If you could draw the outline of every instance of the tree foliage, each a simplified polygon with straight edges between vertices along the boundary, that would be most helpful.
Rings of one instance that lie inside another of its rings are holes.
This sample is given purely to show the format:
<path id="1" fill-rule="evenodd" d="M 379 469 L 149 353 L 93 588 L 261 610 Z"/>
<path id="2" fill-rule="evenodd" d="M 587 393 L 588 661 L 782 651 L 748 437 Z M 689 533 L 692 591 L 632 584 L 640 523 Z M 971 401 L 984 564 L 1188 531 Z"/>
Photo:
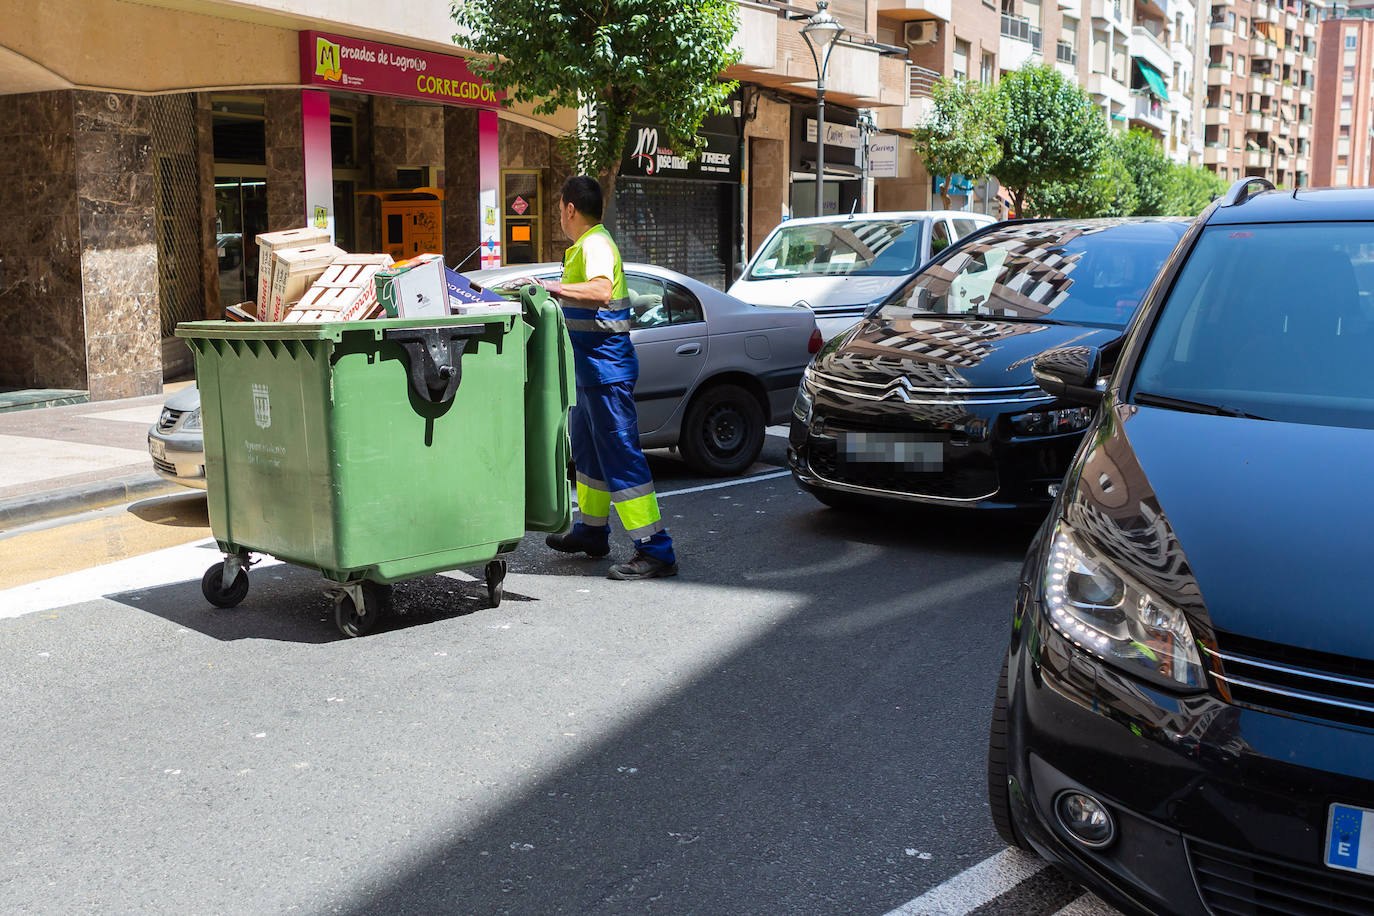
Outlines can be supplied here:
<path id="1" fill-rule="evenodd" d="M 984 90 L 978 84 L 965 80 L 941 78 L 934 83 L 932 89 L 933 108 L 927 118 L 912 131 L 913 145 L 931 175 L 945 178 L 943 198 L 945 208 L 950 209 L 949 182 L 952 175 L 959 174 L 974 179 L 990 174 L 1003 154 L 997 136 L 1000 129 L 1001 108 L 993 90 Z"/>
<path id="2" fill-rule="evenodd" d="M 1174 165 L 1171 170 L 1166 192 L 1166 212 L 1172 215 L 1195 216 L 1208 206 L 1214 197 L 1225 193 L 1227 182 L 1206 167 L 1195 165 Z"/>
<path id="3" fill-rule="evenodd" d="M 1113 134 L 1109 156 L 1122 164 L 1134 184 L 1136 201 L 1135 209 L 1127 215 L 1152 216 L 1166 214 L 1168 185 L 1172 164 L 1165 154 L 1162 145 L 1152 134 L 1140 129 L 1133 129 L 1126 133 Z"/>
<path id="4" fill-rule="evenodd" d="M 998 138 L 1002 156 L 992 173 L 1012 193 L 1016 214 L 1021 214 L 1028 195 L 1033 197 L 1036 190 L 1047 184 L 1073 182 L 1087 177 L 1097 169 L 1107 143 L 1108 128 L 1101 113 L 1082 89 L 1070 82 L 1055 69 L 1044 65 L 1026 67 L 1006 75 L 996 89 L 1001 109 L 1000 127 Z"/>
<path id="5" fill-rule="evenodd" d="M 1087 178 L 1065 182 L 1050 182 L 1036 187 L 1029 207 L 1036 216 L 1078 218 L 1130 216 L 1138 207 L 1137 187 L 1124 163 L 1113 155 L 1104 156 L 1096 172 Z"/>
<path id="6" fill-rule="evenodd" d="M 706 114 L 727 112 L 726 102 L 738 83 L 719 82 L 719 74 L 739 60 L 731 45 L 739 22 L 733 0 L 603 0 L 594 4 L 575 0 L 455 0 L 450 12 L 461 31 L 453 40 L 491 59 L 472 67 L 517 102 L 534 102 L 536 113 L 549 114 L 568 107 L 587 110 L 575 133 L 564 139 L 563 153 L 582 170 L 599 177 L 609 193 L 623 152 L 632 115 L 657 121 L 665 130 L 667 143 L 692 158 L 703 146 L 697 132 Z"/>

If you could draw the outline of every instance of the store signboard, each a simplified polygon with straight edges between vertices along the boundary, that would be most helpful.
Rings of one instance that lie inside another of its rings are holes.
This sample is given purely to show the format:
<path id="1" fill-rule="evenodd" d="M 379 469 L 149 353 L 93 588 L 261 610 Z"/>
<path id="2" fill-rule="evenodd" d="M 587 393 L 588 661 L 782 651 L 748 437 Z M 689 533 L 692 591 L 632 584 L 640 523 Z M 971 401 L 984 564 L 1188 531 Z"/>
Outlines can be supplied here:
<path id="1" fill-rule="evenodd" d="M 706 145 L 696 159 L 690 161 L 666 143 L 666 131 L 655 125 L 635 123 L 631 126 L 619 173 L 623 177 L 685 179 L 732 183 L 740 181 L 739 141 L 735 136 L 705 132 L 699 134 Z"/>
<path id="2" fill-rule="evenodd" d="M 869 140 L 869 150 L 868 173 L 871 178 L 893 178 L 898 177 L 897 159 L 897 136 L 892 134 L 875 134 Z"/>
<path id="3" fill-rule="evenodd" d="M 861 133 L 859 128 L 847 125 L 827 123 L 825 127 L 825 145 L 843 147 L 856 150 L 860 149 L 862 145 Z M 807 143 L 814 144 L 817 138 L 817 123 L 815 119 L 809 118 L 805 121 Z"/>
<path id="4" fill-rule="evenodd" d="M 405 48 L 377 42 L 308 30 L 299 32 L 302 83 L 308 86 L 495 110 L 500 108 L 505 94 L 472 73 L 465 58 Z"/>

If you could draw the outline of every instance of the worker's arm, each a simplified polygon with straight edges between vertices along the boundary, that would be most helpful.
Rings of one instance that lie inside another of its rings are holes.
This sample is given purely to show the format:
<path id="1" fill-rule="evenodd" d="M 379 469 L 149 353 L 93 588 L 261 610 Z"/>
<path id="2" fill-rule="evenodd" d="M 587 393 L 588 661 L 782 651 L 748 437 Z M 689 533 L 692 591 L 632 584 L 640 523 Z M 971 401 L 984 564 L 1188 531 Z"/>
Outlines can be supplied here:
<path id="1" fill-rule="evenodd" d="M 585 282 L 575 283 L 561 283 L 557 281 L 541 281 L 541 285 L 560 298 L 576 303 L 583 307 L 594 309 L 602 308 L 610 303 L 614 289 L 612 282 L 607 277 L 597 276 Z"/>

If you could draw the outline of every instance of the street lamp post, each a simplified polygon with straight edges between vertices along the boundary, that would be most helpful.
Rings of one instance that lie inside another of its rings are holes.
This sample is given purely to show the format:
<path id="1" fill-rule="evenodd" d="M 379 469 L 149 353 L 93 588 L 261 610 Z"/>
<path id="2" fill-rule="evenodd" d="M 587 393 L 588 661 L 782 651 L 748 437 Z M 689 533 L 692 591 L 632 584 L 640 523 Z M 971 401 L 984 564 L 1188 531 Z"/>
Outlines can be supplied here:
<path id="1" fill-rule="evenodd" d="M 817 0 L 817 10 L 801 30 L 817 68 L 817 164 L 815 207 L 817 217 L 823 214 L 824 152 L 825 126 L 824 106 L 825 90 L 825 75 L 830 55 L 839 37 L 845 30 L 843 25 L 828 12 L 829 0 Z"/>

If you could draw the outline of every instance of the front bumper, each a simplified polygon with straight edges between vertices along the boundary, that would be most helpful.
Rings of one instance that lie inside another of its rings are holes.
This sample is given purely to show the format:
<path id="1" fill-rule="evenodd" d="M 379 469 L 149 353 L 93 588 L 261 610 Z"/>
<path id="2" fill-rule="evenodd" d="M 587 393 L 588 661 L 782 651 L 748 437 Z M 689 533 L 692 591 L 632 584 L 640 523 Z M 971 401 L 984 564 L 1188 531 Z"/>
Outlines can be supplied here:
<path id="1" fill-rule="evenodd" d="M 165 479 L 193 488 L 206 489 L 205 460 L 203 448 L 203 439 L 177 436 L 164 436 L 152 431 L 148 438 L 148 445 L 155 472 Z"/>
<path id="2" fill-rule="evenodd" d="M 915 404 L 903 411 L 864 415 L 818 410 L 807 423 L 793 414 L 789 435 L 788 464 L 799 484 L 810 490 L 825 490 L 897 502 L 984 509 L 1024 509 L 1043 511 L 1048 507 L 1082 439 L 1082 432 L 1031 438 L 1016 438 L 1006 435 L 1003 408 L 971 405 L 942 410 L 938 416 L 922 412 Z M 854 431 L 880 431 L 918 434 L 941 442 L 943 466 L 940 472 L 922 472 L 878 464 L 855 464 L 846 462 L 839 448 L 837 436 Z"/>
<path id="3" fill-rule="evenodd" d="M 1125 910 L 1152 913 L 1374 913 L 1374 878 L 1329 869 L 1322 864 L 1329 806 L 1336 802 L 1374 808 L 1374 733 L 1235 706 L 1209 694 L 1173 695 L 1125 676 L 1069 645 L 1042 624 L 1038 607 L 1029 602 L 1010 656 L 1008 686 L 1010 804 L 1019 833 L 1045 857 L 1059 863 Z M 1052 812 L 1055 797 L 1069 787 L 1089 793 L 1109 805 L 1119 827 L 1116 841 L 1106 849 L 1091 850 L 1073 841 Z"/>

